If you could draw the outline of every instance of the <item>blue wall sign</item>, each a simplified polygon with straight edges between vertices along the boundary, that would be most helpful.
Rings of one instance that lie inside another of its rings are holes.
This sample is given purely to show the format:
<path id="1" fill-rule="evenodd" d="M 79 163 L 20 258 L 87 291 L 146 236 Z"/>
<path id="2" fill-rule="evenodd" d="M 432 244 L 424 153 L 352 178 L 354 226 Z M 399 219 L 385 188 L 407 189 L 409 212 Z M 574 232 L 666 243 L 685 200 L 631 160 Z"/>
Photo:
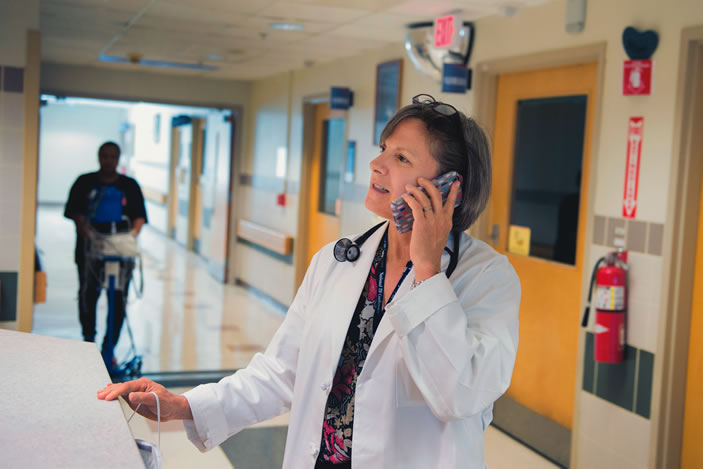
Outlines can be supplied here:
<path id="1" fill-rule="evenodd" d="M 350 108 L 353 104 L 353 92 L 349 88 L 343 87 L 331 87 L 330 104 L 330 109 L 336 109 L 345 110 Z"/>
<path id="2" fill-rule="evenodd" d="M 468 78 L 468 70 L 465 65 L 461 64 L 443 63 L 442 82 L 442 92 L 451 93 L 460 93 L 465 94 L 467 90 Z"/>

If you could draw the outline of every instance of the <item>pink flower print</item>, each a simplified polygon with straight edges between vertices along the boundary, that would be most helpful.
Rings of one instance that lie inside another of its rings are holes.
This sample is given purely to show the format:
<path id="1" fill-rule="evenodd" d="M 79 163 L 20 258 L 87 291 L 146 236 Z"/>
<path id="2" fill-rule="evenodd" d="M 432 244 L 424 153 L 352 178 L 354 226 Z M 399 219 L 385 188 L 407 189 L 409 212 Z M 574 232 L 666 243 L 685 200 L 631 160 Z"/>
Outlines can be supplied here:
<path id="1" fill-rule="evenodd" d="M 344 365 L 339 367 L 335 375 L 331 392 L 340 403 L 343 397 L 351 394 L 351 386 L 355 372 L 354 366 Z"/>
<path id="2" fill-rule="evenodd" d="M 377 287 L 378 289 L 377 281 L 374 275 L 369 276 L 368 292 L 367 299 L 370 301 L 376 299 L 377 293 Z"/>
<path id="3" fill-rule="evenodd" d="M 339 463 L 348 460 L 349 458 L 346 454 L 346 450 L 343 437 L 339 436 L 335 428 L 325 421 L 323 423 L 323 439 L 327 454 L 331 454 L 328 460 L 334 463 Z M 328 458 L 326 455 L 324 459 Z"/>

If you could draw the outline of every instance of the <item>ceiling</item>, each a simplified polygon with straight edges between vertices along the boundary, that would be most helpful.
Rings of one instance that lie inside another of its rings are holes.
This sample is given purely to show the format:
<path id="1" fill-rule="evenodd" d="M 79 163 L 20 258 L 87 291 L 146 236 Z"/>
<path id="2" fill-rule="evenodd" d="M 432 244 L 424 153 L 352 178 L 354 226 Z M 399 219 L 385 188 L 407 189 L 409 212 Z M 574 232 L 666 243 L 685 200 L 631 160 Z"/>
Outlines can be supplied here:
<path id="1" fill-rule="evenodd" d="M 98 61 L 99 55 L 122 56 L 137 52 L 145 59 L 212 65 L 217 68 L 212 71 L 201 71 L 170 69 L 147 69 L 166 73 L 249 80 L 357 54 L 403 41 L 407 23 L 429 20 L 459 9 L 464 20 L 473 20 L 492 15 L 508 15 L 516 9 L 544 3 L 548 0 L 212 0 L 40 0 L 40 28 L 42 35 L 42 60 L 52 62 L 126 68 L 139 68 L 133 64 L 109 64 Z M 273 30 L 271 23 L 295 23 L 304 25 L 302 31 Z"/>

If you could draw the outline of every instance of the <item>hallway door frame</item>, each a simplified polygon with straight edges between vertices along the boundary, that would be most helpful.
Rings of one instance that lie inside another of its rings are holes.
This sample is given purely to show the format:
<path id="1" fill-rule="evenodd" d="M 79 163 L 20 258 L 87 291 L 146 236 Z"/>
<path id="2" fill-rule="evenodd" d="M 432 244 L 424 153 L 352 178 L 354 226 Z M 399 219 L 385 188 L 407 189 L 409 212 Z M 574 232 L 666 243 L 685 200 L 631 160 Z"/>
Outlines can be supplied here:
<path id="1" fill-rule="evenodd" d="M 228 217 L 228 241 L 224 283 L 230 283 L 234 277 L 230 272 L 231 266 L 235 264 L 230 255 L 235 250 L 230 248 L 236 241 L 236 224 L 237 220 L 236 193 L 239 182 L 235 179 L 239 174 L 239 155 L 242 150 L 242 138 L 235 138 L 242 135 L 243 106 L 210 102 L 164 100 L 158 98 L 127 96 L 105 93 L 82 93 L 72 91 L 68 93 L 60 89 L 42 88 L 37 85 L 36 99 L 32 101 L 28 97 L 25 101 L 25 114 L 27 122 L 36 119 L 36 135 L 26 130 L 25 141 L 34 143 L 25 145 L 28 149 L 23 160 L 24 169 L 29 179 L 25 179 L 25 183 L 33 181 L 34 195 L 30 198 L 27 192 L 23 199 L 31 209 L 32 216 L 23 221 L 22 232 L 31 242 L 21 247 L 20 274 L 17 301 L 17 330 L 23 332 L 31 332 L 34 314 L 34 241 L 36 234 L 36 220 L 37 214 L 36 193 L 38 188 L 39 144 L 40 137 L 39 118 L 40 109 L 39 97 L 44 94 L 82 98 L 131 102 L 135 103 L 146 102 L 156 104 L 222 109 L 229 109 L 236 118 L 232 124 L 232 139 L 230 143 L 230 195 Z M 39 32 L 30 32 L 28 51 L 38 61 L 40 37 Z M 25 70 L 25 83 L 39 83 L 38 71 L 29 73 Z M 23 208 L 22 213 L 30 213 Z M 169 165 L 169 175 L 172 169 Z M 26 85 L 26 89 L 32 89 Z M 169 200 L 166 206 L 170 206 Z M 31 230 L 27 227 L 31 224 Z"/>
<path id="2" fill-rule="evenodd" d="M 681 37 L 677 89 L 675 105 L 672 159 L 666 222 L 663 237 L 663 249 L 664 267 L 659 322 L 663 325 L 658 332 L 656 356 L 661 357 L 654 369 L 652 393 L 652 444 L 650 450 L 650 460 L 655 461 L 655 467 L 680 467 L 681 463 L 686 386 L 693 293 L 701 193 L 700 187 L 703 182 L 703 159 L 699 158 L 693 148 L 697 135 L 694 131 L 694 119 L 696 110 L 693 97 L 698 93 L 699 103 L 703 87 L 695 71 L 703 66 L 703 25 L 682 29 Z"/>
<path id="3" fill-rule="evenodd" d="M 313 182 L 312 177 L 313 154 L 315 143 L 315 105 L 329 101 L 329 94 L 320 93 L 307 96 L 303 98 L 303 137 L 301 165 L 300 186 L 298 201 L 298 223 L 296 237 L 296 247 L 294 252 L 295 280 L 295 290 L 297 291 L 303 279 L 308 266 L 306 248 L 307 242 L 302 241 L 308 239 L 310 213 L 309 206 L 310 205 L 308 189 Z"/>
<path id="4" fill-rule="evenodd" d="M 586 207 L 585 241 L 593 238 L 593 206 L 597 177 L 597 163 L 599 151 L 599 142 L 605 62 L 606 58 L 606 42 L 600 42 L 590 45 L 508 58 L 481 62 L 475 66 L 475 86 L 473 94 L 475 99 L 474 114 L 478 122 L 484 129 L 488 135 L 494 135 L 497 106 L 497 87 L 499 75 L 513 73 L 591 63 L 597 63 L 597 82 L 594 103 L 594 123 L 591 138 L 591 156 L 588 171 L 593 177 L 589 178 L 587 186 L 582 189 L 587 196 L 582 202 Z M 581 330 L 579 336 L 576 369 L 576 380 L 574 388 L 574 413 L 572 428 L 578 428 L 580 416 L 580 391 L 582 383 L 585 334 Z M 488 205 L 473 227 L 468 231 L 471 235 L 491 244 L 491 231 L 492 209 L 490 200 Z M 569 465 L 573 467 L 577 460 L 577 432 L 572 431 L 570 437 L 570 446 Z M 581 282 L 581 304 L 585 304 L 590 278 L 589 273 L 584 271 Z M 590 259 L 591 242 L 585 242 L 583 258 Z M 546 449 L 536 448 L 555 460 L 555 456 L 544 451 Z"/>

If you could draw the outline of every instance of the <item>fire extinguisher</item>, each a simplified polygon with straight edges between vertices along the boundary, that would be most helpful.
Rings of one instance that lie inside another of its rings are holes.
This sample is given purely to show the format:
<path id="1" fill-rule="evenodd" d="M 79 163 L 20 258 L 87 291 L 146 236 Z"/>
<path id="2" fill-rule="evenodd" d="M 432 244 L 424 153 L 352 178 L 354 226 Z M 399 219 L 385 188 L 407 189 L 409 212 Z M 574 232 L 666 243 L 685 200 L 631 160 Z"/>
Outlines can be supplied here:
<path id="1" fill-rule="evenodd" d="M 598 260 L 594 268 L 591 278 L 588 300 L 582 321 L 582 327 L 587 327 L 591 302 L 595 282 L 596 297 L 595 304 L 596 311 L 595 328 L 594 360 L 598 362 L 614 364 L 624 361 L 626 316 L 627 308 L 627 251 L 620 249 L 607 255 Z"/>

